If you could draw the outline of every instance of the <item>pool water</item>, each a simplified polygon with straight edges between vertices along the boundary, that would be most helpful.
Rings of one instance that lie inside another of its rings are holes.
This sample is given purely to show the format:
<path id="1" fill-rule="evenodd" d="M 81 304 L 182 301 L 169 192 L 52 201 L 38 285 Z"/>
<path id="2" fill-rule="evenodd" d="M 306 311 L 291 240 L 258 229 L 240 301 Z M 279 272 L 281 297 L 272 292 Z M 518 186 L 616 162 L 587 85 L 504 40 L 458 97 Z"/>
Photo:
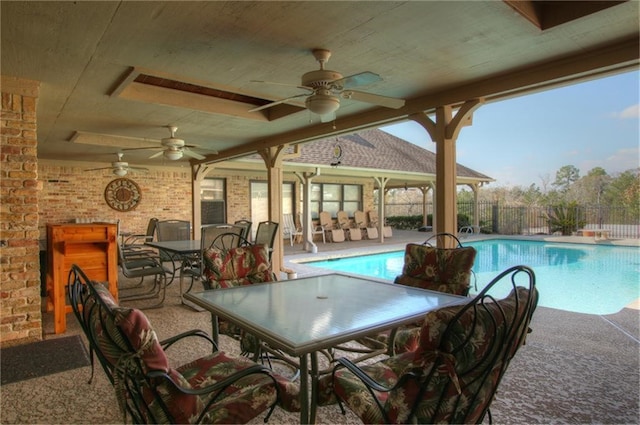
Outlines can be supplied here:
<path id="1" fill-rule="evenodd" d="M 474 246 L 477 251 L 474 267 L 477 283 L 477 290 L 472 287 L 471 294 L 478 292 L 503 270 L 516 265 L 525 265 L 534 269 L 539 296 L 539 305 L 574 312 L 603 315 L 615 313 L 640 297 L 640 248 L 604 245 L 571 244 L 497 239 L 493 240 L 466 242 L 464 246 Z M 391 280 L 401 273 L 404 262 L 404 250 L 388 253 L 336 259 L 307 263 L 311 266 Z M 499 284 L 494 295 L 503 296 L 509 291 L 506 282 L 502 289 Z"/>

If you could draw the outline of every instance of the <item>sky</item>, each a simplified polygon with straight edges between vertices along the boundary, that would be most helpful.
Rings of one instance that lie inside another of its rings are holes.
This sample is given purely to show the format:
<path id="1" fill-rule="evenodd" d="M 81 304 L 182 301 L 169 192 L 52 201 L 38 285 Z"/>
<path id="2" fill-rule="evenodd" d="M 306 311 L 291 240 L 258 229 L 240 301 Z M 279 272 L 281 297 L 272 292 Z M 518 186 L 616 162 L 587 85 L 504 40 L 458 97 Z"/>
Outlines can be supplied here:
<path id="1" fill-rule="evenodd" d="M 495 179 L 488 187 L 504 187 L 537 185 L 542 188 L 555 180 L 556 171 L 568 164 L 578 168 L 582 177 L 595 167 L 601 167 L 610 175 L 640 167 L 640 86 L 640 74 L 636 71 L 483 105 L 474 112 L 472 125 L 461 129 L 456 144 L 457 162 Z M 407 122 L 385 127 L 381 129 L 433 152 L 436 147 L 422 126 L 414 122 Z"/>

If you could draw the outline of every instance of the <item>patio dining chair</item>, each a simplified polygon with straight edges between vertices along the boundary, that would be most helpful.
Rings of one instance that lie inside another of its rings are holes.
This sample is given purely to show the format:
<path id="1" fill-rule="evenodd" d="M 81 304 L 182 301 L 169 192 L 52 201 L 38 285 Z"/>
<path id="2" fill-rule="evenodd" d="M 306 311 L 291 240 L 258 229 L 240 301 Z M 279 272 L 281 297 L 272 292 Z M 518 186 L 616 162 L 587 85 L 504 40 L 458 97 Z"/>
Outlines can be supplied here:
<path id="1" fill-rule="evenodd" d="M 205 290 L 220 289 L 277 281 L 277 277 L 272 268 L 266 244 L 249 244 L 228 248 L 222 246 L 221 241 L 209 248 L 203 254 L 204 273 L 203 285 Z M 257 340 L 251 336 L 246 335 L 239 327 L 218 319 L 219 333 L 229 336 L 240 341 L 242 353 L 246 355 L 253 354 L 257 355 L 259 351 Z"/>
<path id="2" fill-rule="evenodd" d="M 474 247 L 464 247 L 456 236 L 448 233 L 439 233 L 432 236 L 421 244 L 410 243 L 406 245 L 402 273 L 395 278 L 394 283 L 457 295 L 467 296 L 470 289 L 472 278 L 474 274 L 472 269 L 477 251 Z M 403 352 L 415 350 L 418 344 L 418 330 L 421 326 L 421 321 L 372 336 L 358 340 L 360 344 L 372 350 L 378 350 L 382 347 L 386 347 L 387 354 L 392 355 Z M 450 239 L 455 242 L 454 248 L 438 248 L 433 245 L 436 241 Z M 344 349 L 343 345 L 337 348 Z"/>
<path id="3" fill-rule="evenodd" d="M 148 254 L 144 254 L 136 256 L 131 255 L 125 256 L 121 244 L 118 244 L 117 248 L 118 254 L 118 264 L 124 277 L 132 279 L 139 279 L 137 284 L 130 286 L 119 285 L 120 301 L 129 301 L 151 299 L 158 299 L 157 303 L 146 308 L 157 308 L 162 306 L 166 296 L 167 276 L 170 272 L 163 264 L 159 255 L 154 257 Z"/>
<path id="4" fill-rule="evenodd" d="M 448 233 L 439 233 L 433 235 L 422 244 L 406 244 L 402 274 L 396 277 L 394 283 L 457 295 L 468 296 L 471 287 L 472 279 L 475 275 L 472 270 L 477 252 L 474 247 L 465 247 L 455 235 Z M 407 351 L 413 351 L 417 346 L 417 331 L 421 324 L 417 323 L 413 325 L 408 325 L 392 330 L 388 342 L 391 354 Z M 454 246 L 450 248 L 439 248 L 433 245 L 439 240 L 443 242 L 447 239 L 453 241 Z"/>
<path id="5" fill-rule="evenodd" d="M 157 252 L 144 244 L 153 241 L 155 237 L 156 226 L 158 219 L 154 217 L 148 221 L 146 232 L 143 234 L 132 234 L 122 235 L 123 239 L 122 246 L 125 256 L 132 255 L 147 255 L 157 256 Z"/>
<path id="6" fill-rule="evenodd" d="M 240 219 L 242 220 L 236 220 L 233 224 L 237 226 L 243 227 L 243 231 L 241 235 L 245 240 L 250 240 L 251 231 L 252 223 L 251 221 L 244 219 Z"/>
<path id="7" fill-rule="evenodd" d="M 487 414 L 491 422 L 490 406 L 496 395 L 499 384 L 516 352 L 524 344 L 538 297 L 533 269 L 523 266 L 515 266 L 504 271 L 492 280 L 479 294 L 466 304 L 442 308 L 427 314 L 420 330 L 419 345 L 415 351 L 402 353 L 371 364 L 358 366 L 347 358 L 339 358 L 333 372 L 320 379 L 319 385 L 321 406 L 338 402 L 344 414 L 344 404 L 365 423 L 481 423 Z M 497 298 L 498 285 L 508 288 L 506 298 Z"/>
<path id="8" fill-rule="evenodd" d="M 68 292 L 72 309 L 87 339 L 92 363 L 90 384 L 94 376 L 93 359 L 97 358 L 114 389 L 117 402 L 123 416 L 123 424 L 130 416 L 133 423 L 246 423 L 267 410 L 265 423 L 278 403 L 284 408 L 294 411 L 300 410 L 296 398 L 296 385 L 265 367 L 242 357 L 233 357 L 218 350 L 217 345 L 206 332 L 195 328 L 160 342 L 145 313 L 137 309 L 120 307 L 103 284 L 89 280 L 79 266 L 73 265 L 68 278 Z M 212 349 L 203 356 L 179 366 L 172 365 L 166 352 L 169 347 L 189 343 L 185 341 L 204 342 Z"/>
<path id="9" fill-rule="evenodd" d="M 192 257 L 183 258 L 180 268 L 179 276 L 180 294 L 182 294 L 190 292 L 196 280 L 202 280 L 204 268 L 202 260 L 205 250 L 211 247 L 222 235 L 225 246 L 239 246 L 241 241 L 248 242 L 242 237 L 245 227 L 227 224 L 211 224 L 201 226 L 200 239 L 200 253 Z M 183 291 L 185 277 L 191 280 L 187 291 Z"/>
<path id="10" fill-rule="evenodd" d="M 166 241 L 189 240 L 192 238 L 191 233 L 191 222 L 184 220 L 171 219 L 169 220 L 159 220 L 156 224 L 156 241 Z M 182 263 L 185 259 L 160 249 L 160 255 L 163 262 L 168 262 L 170 263 L 168 267 L 170 270 L 167 281 L 167 285 L 172 283 Z"/>
<path id="11" fill-rule="evenodd" d="M 267 249 L 270 261 L 272 256 L 275 239 L 278 231 L 279 223 L 267 220 L 258 223 L 258 225 L 254 241 L 254 244 L 259 245 L 265 245 Z"/>

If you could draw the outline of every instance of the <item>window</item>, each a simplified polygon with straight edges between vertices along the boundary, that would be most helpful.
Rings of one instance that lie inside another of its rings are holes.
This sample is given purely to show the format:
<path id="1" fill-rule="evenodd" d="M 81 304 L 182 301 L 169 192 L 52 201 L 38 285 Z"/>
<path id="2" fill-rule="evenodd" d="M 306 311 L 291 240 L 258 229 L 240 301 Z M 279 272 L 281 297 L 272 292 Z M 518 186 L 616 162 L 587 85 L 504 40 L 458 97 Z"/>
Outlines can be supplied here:
<path id="1" fill-rule="evenodd" d="M 362 210 L 362 185 L 324 184 L 312 184 L 311 189 L 310 209 L 313 219 L 318 219 L 320 210 L 330 212 L 332 217 L 336 217 L 338 211 L 344 210 L 351 218 L 356 210 Z"/>
<path id="2" fill-rule="evenodd" d="M 205 178 L 201 183 L 201 223 L 203 224 L 226 223 L 225 188 L 225 180 L 218 178 Z"/>
<path id="3" fill-rule="evenodd" d="M 220 201 L 225 199 L 225 179 L 217 178 L 205 178 L 201 183 L 201 200 L 211 201 L 216 200 Z"/>

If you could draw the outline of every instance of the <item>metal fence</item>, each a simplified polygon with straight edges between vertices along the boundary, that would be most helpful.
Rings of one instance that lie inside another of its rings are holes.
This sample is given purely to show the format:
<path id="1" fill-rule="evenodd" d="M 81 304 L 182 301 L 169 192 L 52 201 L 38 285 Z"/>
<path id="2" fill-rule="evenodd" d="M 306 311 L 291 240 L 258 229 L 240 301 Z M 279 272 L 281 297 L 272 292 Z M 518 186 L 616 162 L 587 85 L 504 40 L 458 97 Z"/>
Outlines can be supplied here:
<path id="1" fill-rule="evenodd" d="M 498 203 L 490 202 L 479 202 L 478 207 L 479 222 L 483 233 L 514 235 L 551 234 L 547 214 L 553 209 L 549 207 L 519 207 L 503 206 Z M 589 229 L 598 229 L 609 230 L 612 238 L 640 238 L 640 220 L 626 208 L 612 206 L 578 206 L 575 212 L 576 216 L 587 224 L 572 230 Z M 385 217 L 413 216 L 422 214 L 422 204 L 407 203 L 405 204 L 385 204 Z M 458 214 L 462 214 L 468 217 L 470 222 L 474 222 L 474 210 L 473 203 L 458 203 Z M 433 204 L 427 203 L 427 214 L 433 214 Z"/>

